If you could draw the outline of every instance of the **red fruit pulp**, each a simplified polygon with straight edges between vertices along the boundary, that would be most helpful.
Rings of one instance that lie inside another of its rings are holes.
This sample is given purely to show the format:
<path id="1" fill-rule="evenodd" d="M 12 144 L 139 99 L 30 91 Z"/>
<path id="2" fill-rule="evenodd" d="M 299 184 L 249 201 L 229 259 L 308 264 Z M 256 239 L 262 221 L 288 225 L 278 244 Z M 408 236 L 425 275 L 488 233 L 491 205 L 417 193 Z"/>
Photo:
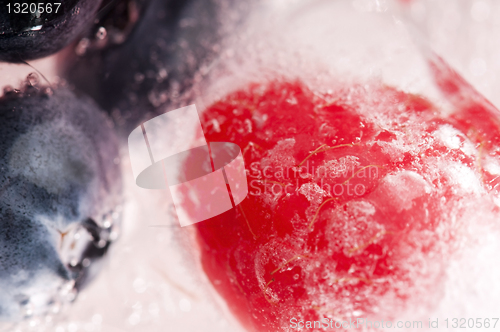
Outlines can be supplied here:
<path id="1" fill-rule="evenodd" d="M 293 331 L 291 319 L 326 322 L 375 316 L 379 319 L 391 319 L 407 307 L 433 305 L 444 281 L 443 272 L 453 250 L 454 239 L 460 235 L 459 225 L 468 201 L 489 195 L 486 183 L 496 176 L 483 170 L 481 160 L 491 155 L 494 144 L 483 144 L 477 140 L 478 134 L 495 135 L 499 132 L 485 117 L 486 111 L 477 109 L 483 119 L 475 122 L 475 131 L 471 133 L 467 111 L 458 111 L 448 119 L 442 118 L 436 108 L 423 98 L 387 87 L 354 86 L 329 93 L 314 92 L 300 82 L 276 82 L 256 84 L 230 94 L 207 109 L 201 118 L 207 141 L 227 141 L 237 143 L 243 151 L 250 194 L 237 208 L 195 225 L 204 270 L 214 286 L 246 328 L 252 331 Z"/>

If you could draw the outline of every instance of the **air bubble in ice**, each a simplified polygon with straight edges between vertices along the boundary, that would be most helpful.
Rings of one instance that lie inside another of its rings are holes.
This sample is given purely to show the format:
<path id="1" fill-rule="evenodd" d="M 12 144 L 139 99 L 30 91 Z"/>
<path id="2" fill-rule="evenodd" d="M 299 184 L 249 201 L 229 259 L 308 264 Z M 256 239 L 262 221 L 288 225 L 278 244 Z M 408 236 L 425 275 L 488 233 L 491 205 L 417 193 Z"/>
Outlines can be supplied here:
<path id="1" fill-rule="evenodd" d="M 90 261 L 88 258 L 84 258 L 86 259 L 83 259 L 82 264 L 83 267 L 89 267 L 91 262 Z"/>
<path id="2" fill-rule="evenodd" d="M 27 82 L 29 86 L 34 86 L 38 85 L 39 81 L 39 75 L 37 73 L 33 72 L 27 76 Z"/>
<path id="3" fill-rule="evenodd" d="M 161 68 L 158 72 L 156 78 L 157 82 L 160 83 L 164 81 L 167 77 L 168 75 L 167 70 L 165 68 Z"/>
<path id="4" fill-rule="evenodd" d="M 218 120 L 214 118 L 213 120 L 212 118 L 211 124 L 212 122 L 212 127 L 215 132 L 219 133 L 221 132 L 220 125 Z"/>
<path id="5" fill-rule="evenodd" d="M 45 87 L 42 91 L 42 92 L 45 96 L 49 97 L 53 95 L 53 91 L 52 88 L 48 87 Z"/>
<path id="6" fill-rule="evenodd" d="M 107 30 L 103 27 L 99 27 L 95 35 L 95 37 L 99 40 L 104 40 L 106 38 L 107 34 Z"/>
<path id="7" fill-rule="evenodd" d="M 105 219 L 107 220 L 104 220 L 103 225 L 104 228 L 110 228 L 112 224 L 110 220 L 109 219 Z"/>
<path id="8" fill-rule="evenodd" d="M 82 38 L 77 45 L 75 49 L 75 53 L 79 56 L 83 56 L 87 51 L 87 50 L 90 45 L 90 40 L 87 38 Z"/>

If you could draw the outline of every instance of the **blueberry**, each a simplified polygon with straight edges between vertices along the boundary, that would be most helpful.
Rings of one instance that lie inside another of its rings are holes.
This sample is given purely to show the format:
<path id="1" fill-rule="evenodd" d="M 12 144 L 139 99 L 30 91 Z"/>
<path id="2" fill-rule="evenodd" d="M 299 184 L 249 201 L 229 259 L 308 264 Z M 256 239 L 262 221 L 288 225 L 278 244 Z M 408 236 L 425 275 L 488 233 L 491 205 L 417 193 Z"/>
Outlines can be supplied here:
<path id="1" fill-rule="evenodd" d="M 10 92 L 0 99 L 0 131 L 2 135 L 0 142 L 0 296 L 0 320 L 19 320 L 34 314 L 43 314 L 52 304 L 72 300 L 77 290 L 85 284 L 87 276 L 93 274 L 94 261 L 104 254 L 113 238 L 117 225 L 117 208 L 121 201 L 121 177 L 119 167 L 118 143 L 110 121 L 89 98 L 78 96 L 64 87 L 54 90 L 29 88 L 21 93 Z"/>
<path id="2" fill-rule="evenodd" d="M 24 1 L 12 0 L 0 2 L 0 61 L 19 62 L 40 58 L 54 53 L 70 43 L 85 28 L 92 24 L 95 15 L 100 5 L 101 0 L 74 0 L 53 2 L 49 1 Z M 38 8 L 39 3 L 43 5 Z"/>
<path id="3" fill-rule="evenodd" d="M 233 6 L 242 5 L 239 1 L 203 0 L 152 0 L 146 9 L 143 17 L 136 25 L 134 30 L 129 36 L 127 42 L 119 47 L 88 53 L 81 57 L 76 58 L 65 74 L 68 80 L 78 88 L 91 96 L 105 110 L 111 113 L 126 136 L 142 120 L 147 119 L 164 112 L 164 105 L 178 103 L 182 95 L 190 89 L 195 80 L 195 75 L 203 65 L 211 62 L 217 55 L 217 46 L 221 39 L 221 27 L 230 17 L 222 16 L 221 12 L 228 13 Z"/>

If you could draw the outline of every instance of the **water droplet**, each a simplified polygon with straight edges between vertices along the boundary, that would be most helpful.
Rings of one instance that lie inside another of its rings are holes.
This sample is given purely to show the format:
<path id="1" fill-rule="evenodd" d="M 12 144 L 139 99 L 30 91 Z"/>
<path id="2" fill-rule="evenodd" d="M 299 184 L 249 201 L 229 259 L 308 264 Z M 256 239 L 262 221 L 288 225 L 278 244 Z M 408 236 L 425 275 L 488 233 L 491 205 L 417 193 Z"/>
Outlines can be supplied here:
<path id="1" fill-rule="evenodd" d="M 77 293 L 78 292 L 74 289 L 69 293 L 67 294 L 66 298 L 68 302 L 72 302 L 76 299 Z"/>
<path id="2" fill-rule="evenodd" d="M 44 95 L 49 97 L 53 95 L 53 90 L 49 87 L 45 87 L 42 92 L 43 94 Z"/>
<path id="3" fill-rule="evenodd" d="M 166 78 L 167 78 L 168 74 L 166 69 L 165 68 L 161 68 L 158 72 L 156 78 L 157 82 L 160 83 Z"/>
<path id="4" fill-rule="evenodd" d="M 110 220 L 108 219 L 106 219 L 103 223 L 104 228 L 110 228 L 112 224 Z"/>
<path id="5" fill-rule="evenodd" d="M 107 34 L 107 30 L 103 27 L 99 27 L 95 35 L 95 36 L 98 40 L 102 40 L 106 38 Z"/>
<path id="6" fill-rule="evenodd" d="M 61 304 L 59 302 L 55 302 L 52 307 L 51 311 L 53 312 L 51 313 L 58 314 L 61 308 Z"/>
<path id="7" fill-rule="evenodd" d="M 75 49 L 75 53 L 79 56 L 83 56 L 86 52 L 90 44 L 90 42 L 88 38 L 84 38 L 80 40 Z"/>
<path id="8" fill-rule="evenodd" d="M 26 309 L 25 313 L 25 317 L 29 317 L 33 315 L 33 311 L 31 307 L 30 305 L 30 307 Z"/>
<path id="9" fill-rule="evenodd" d="M 86 259 L 83 259 L 82 264 L 84 267 L 89 267 L 91 262 L 88 258 L 84 258 Z"/>
<path id="10" fill-rule="evenodd" d="M 115 241 L 118 237 L 118 235 L 119 235 L 117 231 L 112 231 L 109 236 L 109 240 L 111 241 Z"/>
<path id="11" fill-rule="evenodd" d="M 38 85 L 39 81 L 39 75 L 37 73 L 33 72 L 29 74 L 28 74 L 27 78 L 27 82 L 29 85 L 34 87 L 34 86 Z"/>

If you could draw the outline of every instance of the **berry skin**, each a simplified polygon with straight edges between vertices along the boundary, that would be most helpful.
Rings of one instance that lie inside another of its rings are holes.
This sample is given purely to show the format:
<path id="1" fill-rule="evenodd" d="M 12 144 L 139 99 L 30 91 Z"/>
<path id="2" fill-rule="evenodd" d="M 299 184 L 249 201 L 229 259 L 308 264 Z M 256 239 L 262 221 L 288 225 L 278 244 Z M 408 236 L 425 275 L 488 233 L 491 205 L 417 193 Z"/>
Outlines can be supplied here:
<path id="1" fill-rule="evenodd" d="M 73 301 L 78 291 L 88 284 L 99 270 L 98 259 L 106 254 L 113 239 L 112 232 L 116 233 L 119 219 L 111 217 L 122 200 L 122 183 L 119 165 L 115 162 L 119 156 L 118 140 L 110 126 L 110 121 L 89 98 L 79 97 L 66 88 L 51 89 L 28 86 L 22 91 L 6 93 L 0 100 L 0 130 L 2 137 L 0 144 L 0 276 L 0 321 L 13 323 L 28 319 L 35 321 L 52 312 L 56 308 Z"/>
<path id="2" fill-rule="evenodd" d="M 203 268 L 213 285 L 248 331 L 292 331 L 291 318 L 306 321 L 321 320 L 323 328 L 331 320 L 355 320 L 359 317 L 389 320 L 412 308 L 431 308 L 438 300 L 444 280 L 444 269 L 454 251 L 469 204 L 474 201 L 492 202 L 495 187 L 487 182 L 496 176 L 485 171 L 485 163 L 498 165 L 498 157 L 493 152 L 496 140 L 482 144 L 479 137 L 494 137 L 499 130 L 480 114 L 482 120 L 473 120 L 476 129 L 470 131 L 467 112 L 459 110 L 448 118 L 443 118 L 435 107 L 424 98 L 384 86 L 354 86 L 327 93 L 314 91 L 299 81 L 276 81 L 266 84 L 254 84 L 230 94 L 207 109 L 201 118 L 207 141 L 227 141 L 237 143 L 243 151 L 250 193 L 238 207 L 204 222 L 195 224 Z M 478 106 L 476 112 L 486 112 Z"/>

